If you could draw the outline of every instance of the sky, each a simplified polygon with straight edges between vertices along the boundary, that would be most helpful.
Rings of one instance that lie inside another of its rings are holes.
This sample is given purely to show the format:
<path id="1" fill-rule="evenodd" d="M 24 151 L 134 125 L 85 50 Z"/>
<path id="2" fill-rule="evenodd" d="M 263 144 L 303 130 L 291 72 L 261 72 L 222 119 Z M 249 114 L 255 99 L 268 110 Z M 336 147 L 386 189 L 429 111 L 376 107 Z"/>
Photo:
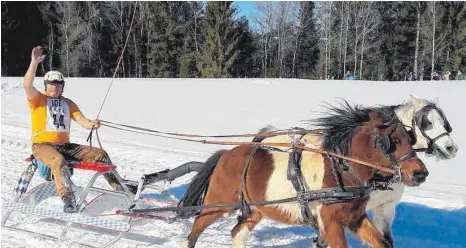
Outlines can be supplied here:
<path id="1" fill-rule="evenodd" d="M 249 18 L 253 17 L 252 16 L 252 14 L 255 10 L 255 2 L 251 1 L 234 1 L 234 4 L 238 9 L 240 13 L 240 15 L 244 15 Z"/>
<path id="2" fill-rule="evenodd" d="M 242 15 L 246 16 L 249 21 L 249 25 L 252 30 L 257 30 L 258 28 L 256 24 L 253 20 L 254 14 L 255 16 L 254 12 L 256 12 L 255 7 L 255 2 L 251 1 L 234 1 L 234 6 L 236 6 L 238 10 L 239 13 L 237 15 L 239 19 Z"/>

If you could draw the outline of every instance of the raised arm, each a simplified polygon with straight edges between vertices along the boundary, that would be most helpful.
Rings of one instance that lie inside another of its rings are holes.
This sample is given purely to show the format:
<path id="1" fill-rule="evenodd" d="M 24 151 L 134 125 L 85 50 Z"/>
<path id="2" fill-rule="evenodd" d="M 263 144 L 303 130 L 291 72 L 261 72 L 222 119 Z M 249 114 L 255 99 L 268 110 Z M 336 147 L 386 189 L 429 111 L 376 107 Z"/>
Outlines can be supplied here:
<path id="1" fill-rule="evenodd" d="M 33 85 L 34 80 L 37 68 L 39 64 L 40 63 L 44 60 L 45 56 L 46 55 L 42 55 L 42 49 L 39 45 L 32 50 L 31 58 L 31 62 L 29 67 L 26 73 L 24 78 L 24 82 L 23 86 L 25 90 L 27 97 L 28 100 L 32 100 L 36 95 L 38 92 Z"/>

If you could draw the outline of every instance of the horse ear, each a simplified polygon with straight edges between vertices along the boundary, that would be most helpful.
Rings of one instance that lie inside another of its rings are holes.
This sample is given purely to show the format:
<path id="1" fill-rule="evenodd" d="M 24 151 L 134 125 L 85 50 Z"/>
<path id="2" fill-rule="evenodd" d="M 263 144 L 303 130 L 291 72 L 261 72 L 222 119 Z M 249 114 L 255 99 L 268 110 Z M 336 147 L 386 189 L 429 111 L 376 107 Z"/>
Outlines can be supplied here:
<path id="1" fill-rule="evenodd" d="M 379 115 L 380 114 L 374 111 L 373 111 L 369 113 L 369 118 L 371 118 L 371 121 L 378 121 L 382 122 L 382 117 Z"/>
<path id="2" fill-rule="evenodd" d="M 410 139 L 410 143 L 412 146 L 416 144 L 417 142 L 417 137 L 414 131 L 415 130 L 411 130 L 407 131 L 408 134 Z"/>
<path id="3" fill-rule="evenodd" d="M 382 117 L 377 112 L 373 111 L 374 112 L 370 112 L 369 115 L 371 121 L 371 123 L 372 121 L 375 126 L 378 126 L 383 123 Z"/>
<path id="4" fill-rule="evenodd" d="M 421 100 L 423 99 L 418 98 L 411 94 L 410 93 L 410 97 L 412 102 L 415 106 L 417 106 L 421 105 L 423 101 Z"/>

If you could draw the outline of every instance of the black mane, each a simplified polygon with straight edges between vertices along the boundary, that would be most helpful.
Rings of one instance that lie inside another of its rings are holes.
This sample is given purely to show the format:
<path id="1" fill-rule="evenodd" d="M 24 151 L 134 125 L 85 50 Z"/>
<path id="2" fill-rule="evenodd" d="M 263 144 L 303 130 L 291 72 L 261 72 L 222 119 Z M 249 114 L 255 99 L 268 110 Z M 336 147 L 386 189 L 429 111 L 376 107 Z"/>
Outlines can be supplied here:
<path id="1" fill-rule="evenodd" d="M 365 108 L 359 105 L 352 106 L 345 100 L 339 107 L 327 105 L 328 115 L 323 117 L 314 119 L 309 121 L 311 123 L 320 130 L 323 138 L 323 148 L 328 151 L 348 155 L 351 146 L 351 142 L 354 135 L 359 128 L 369 122 L 370 118 L 369 114 L 374 111 L 378 113 L 381 116 L 384 123 L 390 123 L 399 122 L 399 120 L 391 107 L 387 106 Z"/>

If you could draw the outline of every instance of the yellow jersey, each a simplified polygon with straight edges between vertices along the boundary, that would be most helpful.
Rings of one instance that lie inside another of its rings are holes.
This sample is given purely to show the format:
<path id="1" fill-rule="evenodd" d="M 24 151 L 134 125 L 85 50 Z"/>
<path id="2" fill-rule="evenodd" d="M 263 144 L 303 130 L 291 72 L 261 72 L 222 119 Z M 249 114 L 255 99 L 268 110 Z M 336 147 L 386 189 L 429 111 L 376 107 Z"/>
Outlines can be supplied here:
<path id="1" fill-rule="evenodd" d="M 77 105 L 72 101 L 64 97 L 56 98 L 49 98 L 45 95 L 39 92 L 29 103 L 28 102 L 31 112 L 32 134 L 32 143 L 42 143 L 47 142 L 60 144 L 69 143 L 69 137 L 71 118 L 76 119 L 81 113 Z"/>

